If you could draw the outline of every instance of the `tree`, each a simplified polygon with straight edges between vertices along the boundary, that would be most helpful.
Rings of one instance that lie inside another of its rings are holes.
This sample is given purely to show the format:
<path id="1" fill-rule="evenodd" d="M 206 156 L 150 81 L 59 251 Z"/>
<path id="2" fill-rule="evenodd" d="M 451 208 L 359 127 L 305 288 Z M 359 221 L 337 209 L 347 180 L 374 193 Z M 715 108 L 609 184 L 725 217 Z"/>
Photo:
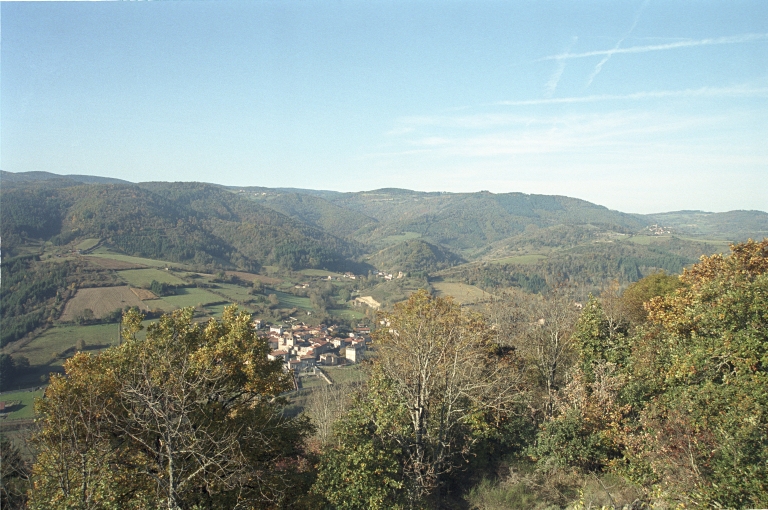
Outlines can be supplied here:
<path id="1" fill-rule="evenodd" d="M 656 348 L 652 352 L 640 351 L 644 356 L 652 357 L 651 361 L 637 360 L 655 369 L 635 374 L 659 380 L 654 388 L 640 417 L 638 434 L 630 452 L 635 473 L 643 483 L 652 484 L 672 498 L 703 507 L 762 507 L 768 500 L 768 395 L 765 390 L 768 386 L 768 238 L 759 243 L 751 241 L 731 247 L 732 255 L 704 257 L 680 277 L 684 285 L 671 295 L 653 298 L 647 307 L 650 324 L 643 336 Z"/>
<path id="2" fill-rule="evenodd" d="M 638 325 L 644 323 L 647 319 L 647 312 L 644 307 L 644 303 L 650 302 L 653 297 L 668 295 L 672 293 L 683 285 L 678 276 L 674 275 L 669 275 L 663 271 L 660 271 L 649 275 L 636 282 L 629 285 L 620 298 L 621 304 L 628 318 L 633 324 Z"/>
<path id="3" fill-rule="evenodd" d="M 0 390 L 5 390 L 11 387 L 12 383 L 15 381 L 16 373 L 16 362 L 12 356 L 4 353 L 0 353 Z"/>
<path id="4" fill-rule="evenodd" d="M 374 333 L 378 354 L 374 362 L 372 379 L 374 387 L 387 389 L 390 414 L 407 419 L 397 426 L 375 427 L 376 433 L 386 436 L 385 444 L 397 444 L 402 456 L 405 485 L 411 493 L 411 501 L 417 501 L 431 495 L 439 507 L 442 477 L 456 469 L 481 435 L 504 419 L 521 397 L 521 371 L 512 352 L 497 346 L 495 333 L 479 315 L 466 312 L 450 299 L 434 298 L 422 290 L 415 293 L 405 302 L 396 304 L 393 312 L 380 317 L 385 326 Z"/>
<path id="5" fill-rule="evenodd" d="M 124 329 L 126 342 L 97 356 L 79 353 L 65 363 L 66 377 L 54 376 L 44 398 L 36 404 L 41 426 L 33 440 L 40 454 L 33 470 L 35 486 L 30 504 L 31 508 L 162 507 L 171 509 L 201 506 L 208 508 L 253 507 L 285 498 L 289 480 L 302 470 L 301 442 L 312 431 L 306 419 L 286 419 L 281 412 L 286 401 L 278 396 L 291 386 L 279 362 L 267 361 L 268 345 L 253 334 L 249 315 L 227 307 L 221 321 L 213 319 L 203 325 L 192 323 L 193 309 L 183 309 L 164 316 L 148 328 L 146 340 L 137 340 L 135 335 L 141 325 L 138 313 L 127 314 Z"/>
<path id="6" fill-rule="evenodd" d="M 10 510 L 15 510 L 25 508 L 26 504 L 27 494 L 29 488 L 29 469 L 27 463 L 23 458 L 19 450 L 7 437 L 0 435 L 0 508 Z"/>
<path id="7" fill-rule="evenodd" d="M 507 339 L 506 342 L 514 348 L 524 360 L 540 393 L 538 401 L 545 419 L 553 416 L 556 394 L 565 381 L 565 375 L 574 360 L 576 350 L 572 335 L 579 311 L 568 288 L 558 287 L 543 295 L 532 296 L 521 293 L 505 295 L 495 306 L 493 311 L 495 324 Z"/>

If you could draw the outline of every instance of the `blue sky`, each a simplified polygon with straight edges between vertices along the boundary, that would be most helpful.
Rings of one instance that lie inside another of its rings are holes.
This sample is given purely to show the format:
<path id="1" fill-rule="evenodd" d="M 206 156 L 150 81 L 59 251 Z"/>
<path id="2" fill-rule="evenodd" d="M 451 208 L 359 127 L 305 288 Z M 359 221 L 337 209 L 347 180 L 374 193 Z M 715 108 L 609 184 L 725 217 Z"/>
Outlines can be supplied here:
<path id="1" fill-rule="evenodd" d="M 569 195 L 627 212 L 649 213 L 683 209 L 768 209 L 768 1 L 499 1 L 437 2 L 284 1 L 240 2 L 226 0 L 159 2 L 0 2 L 0 168 L 11 172 L 40 171 L 101 175 L 131 180 L 202 181 L 224 184 L 356 191 L 387 187 L 459 192 L 484 190 Z"/>

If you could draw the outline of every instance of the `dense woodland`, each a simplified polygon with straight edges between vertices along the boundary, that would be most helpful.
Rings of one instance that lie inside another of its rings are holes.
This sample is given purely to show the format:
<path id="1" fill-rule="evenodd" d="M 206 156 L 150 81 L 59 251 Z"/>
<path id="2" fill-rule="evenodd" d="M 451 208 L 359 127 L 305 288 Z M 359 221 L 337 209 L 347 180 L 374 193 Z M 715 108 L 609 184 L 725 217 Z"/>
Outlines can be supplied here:
<path id="1" fill-rule="evenodd" d="M 26 341 L 60 321 L 63 308 L 78 289 L 122 285 L 114 271 L 83 256 L 94 247 L 183 265 L 187 280 L 148 281 L 144 289 L 160 297 L 199 287 L 231 303 L 225 289 L 263 316 L 284 318 L 298 309 L 279 310 L 281 299 L 306 299 L 316 320 L 327 320 L 355 295 L 375 295 L 385 307 L 367 312 L 374 331 L 373 350 L 354 381 L 321 386 L 295 396 L 293 379 L 278 362 L 267 361 L 268 345 L 250 328 L 250 315 L 231 306 L 219 316 L 203 320 L 195 307 L 150 314 L 159 319 L 147 327 L 138 309 L 117 310 L 98 321 L 122 321 L 121 344 L 96 352 L 79 342 L 59 374 L 52 374 L 26 440 L 2 438 L 1 508 L 476 508 L 759 508 L 768 505 L 768 240 L 736 243 L 722 255 L 727 241 L 767 232 L 768 213 L 738 211 L 720 216 L 693 211 L 647 217 L 623 214 L 570 198 L 486 193 L 459 195 L 391 190 L 351 194 L 297 190 L 231 189 L 196 183 L 83 182 L 40 175 L 7 179 L 2 173 L 2 345 Z M 490 298 L 470 305 L 436 295 L 436 287 L 448 283 L 478 287 Z M 0 353 L 1 384 L 28 368 L 27 359 Z M 355 272 L 355 280 L 313 280 L 296 270 L 315 268 Z M 276 290 L 281 273 L 300 283 Z M 382 279 L 375 271 L 404 272 L 403 278 Z"/>

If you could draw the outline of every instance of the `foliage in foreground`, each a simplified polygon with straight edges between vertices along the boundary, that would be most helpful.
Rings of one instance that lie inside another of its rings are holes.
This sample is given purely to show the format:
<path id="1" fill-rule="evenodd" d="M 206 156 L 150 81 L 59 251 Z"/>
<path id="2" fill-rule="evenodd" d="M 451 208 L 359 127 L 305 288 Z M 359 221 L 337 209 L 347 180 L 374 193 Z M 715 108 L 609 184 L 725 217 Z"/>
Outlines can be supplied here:
<path id="1" fill-rule="evenodd" d="M 192 309 L 184 309 L 165 316 L 148 328 L 146 340 L 135 340 L 143 316 L 131 311 L 125 316 L 124 329 L 130 338 L 122 345 L 95 356 L 79 353 L 65 364 L 66 377 L 54 376 L 43 398 L 36 405 L 39 429 L 32 440 L 38 455 L 32 472 L 34 487 L 30 494 L 30 508 L 245 508 L 268 507 L 289 499 L 287 488 L 300 482 L 306 463 L 300 446 L 312 427 L 305 419 L 287 419 L 281 414 L 285 401 L 278 396 L 290 386 L 280 364 L 267 360 L 268 345 L 253 334 L 248 314 L 227 308 L 221 321 L 212 319 L 204 325 L 192 323 Z"/>

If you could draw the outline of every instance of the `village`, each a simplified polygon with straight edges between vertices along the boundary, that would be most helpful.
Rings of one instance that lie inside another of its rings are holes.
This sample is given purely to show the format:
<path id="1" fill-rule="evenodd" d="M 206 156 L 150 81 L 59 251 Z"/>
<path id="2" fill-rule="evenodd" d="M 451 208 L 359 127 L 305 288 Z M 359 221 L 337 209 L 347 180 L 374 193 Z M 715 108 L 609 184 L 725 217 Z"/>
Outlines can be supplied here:
<path id="1" fill-rule="evenodd" d="M 262 338 L 266 338 L 271 350 L 268 356 L 270 360 L 282 359 L 286 371 L 297 374 L 303 371 L 313 370 L 319 366 L 335 366 L 359 363 L 364 357 L 371 344 L 370 327 L 359 325 L 345 337 L 340 334 L 339 326 L 332 325 L 308 326 L 300 323 L 289 326 L 264 324 L 261 320 L 255 320 L 252 324 Z"/>

